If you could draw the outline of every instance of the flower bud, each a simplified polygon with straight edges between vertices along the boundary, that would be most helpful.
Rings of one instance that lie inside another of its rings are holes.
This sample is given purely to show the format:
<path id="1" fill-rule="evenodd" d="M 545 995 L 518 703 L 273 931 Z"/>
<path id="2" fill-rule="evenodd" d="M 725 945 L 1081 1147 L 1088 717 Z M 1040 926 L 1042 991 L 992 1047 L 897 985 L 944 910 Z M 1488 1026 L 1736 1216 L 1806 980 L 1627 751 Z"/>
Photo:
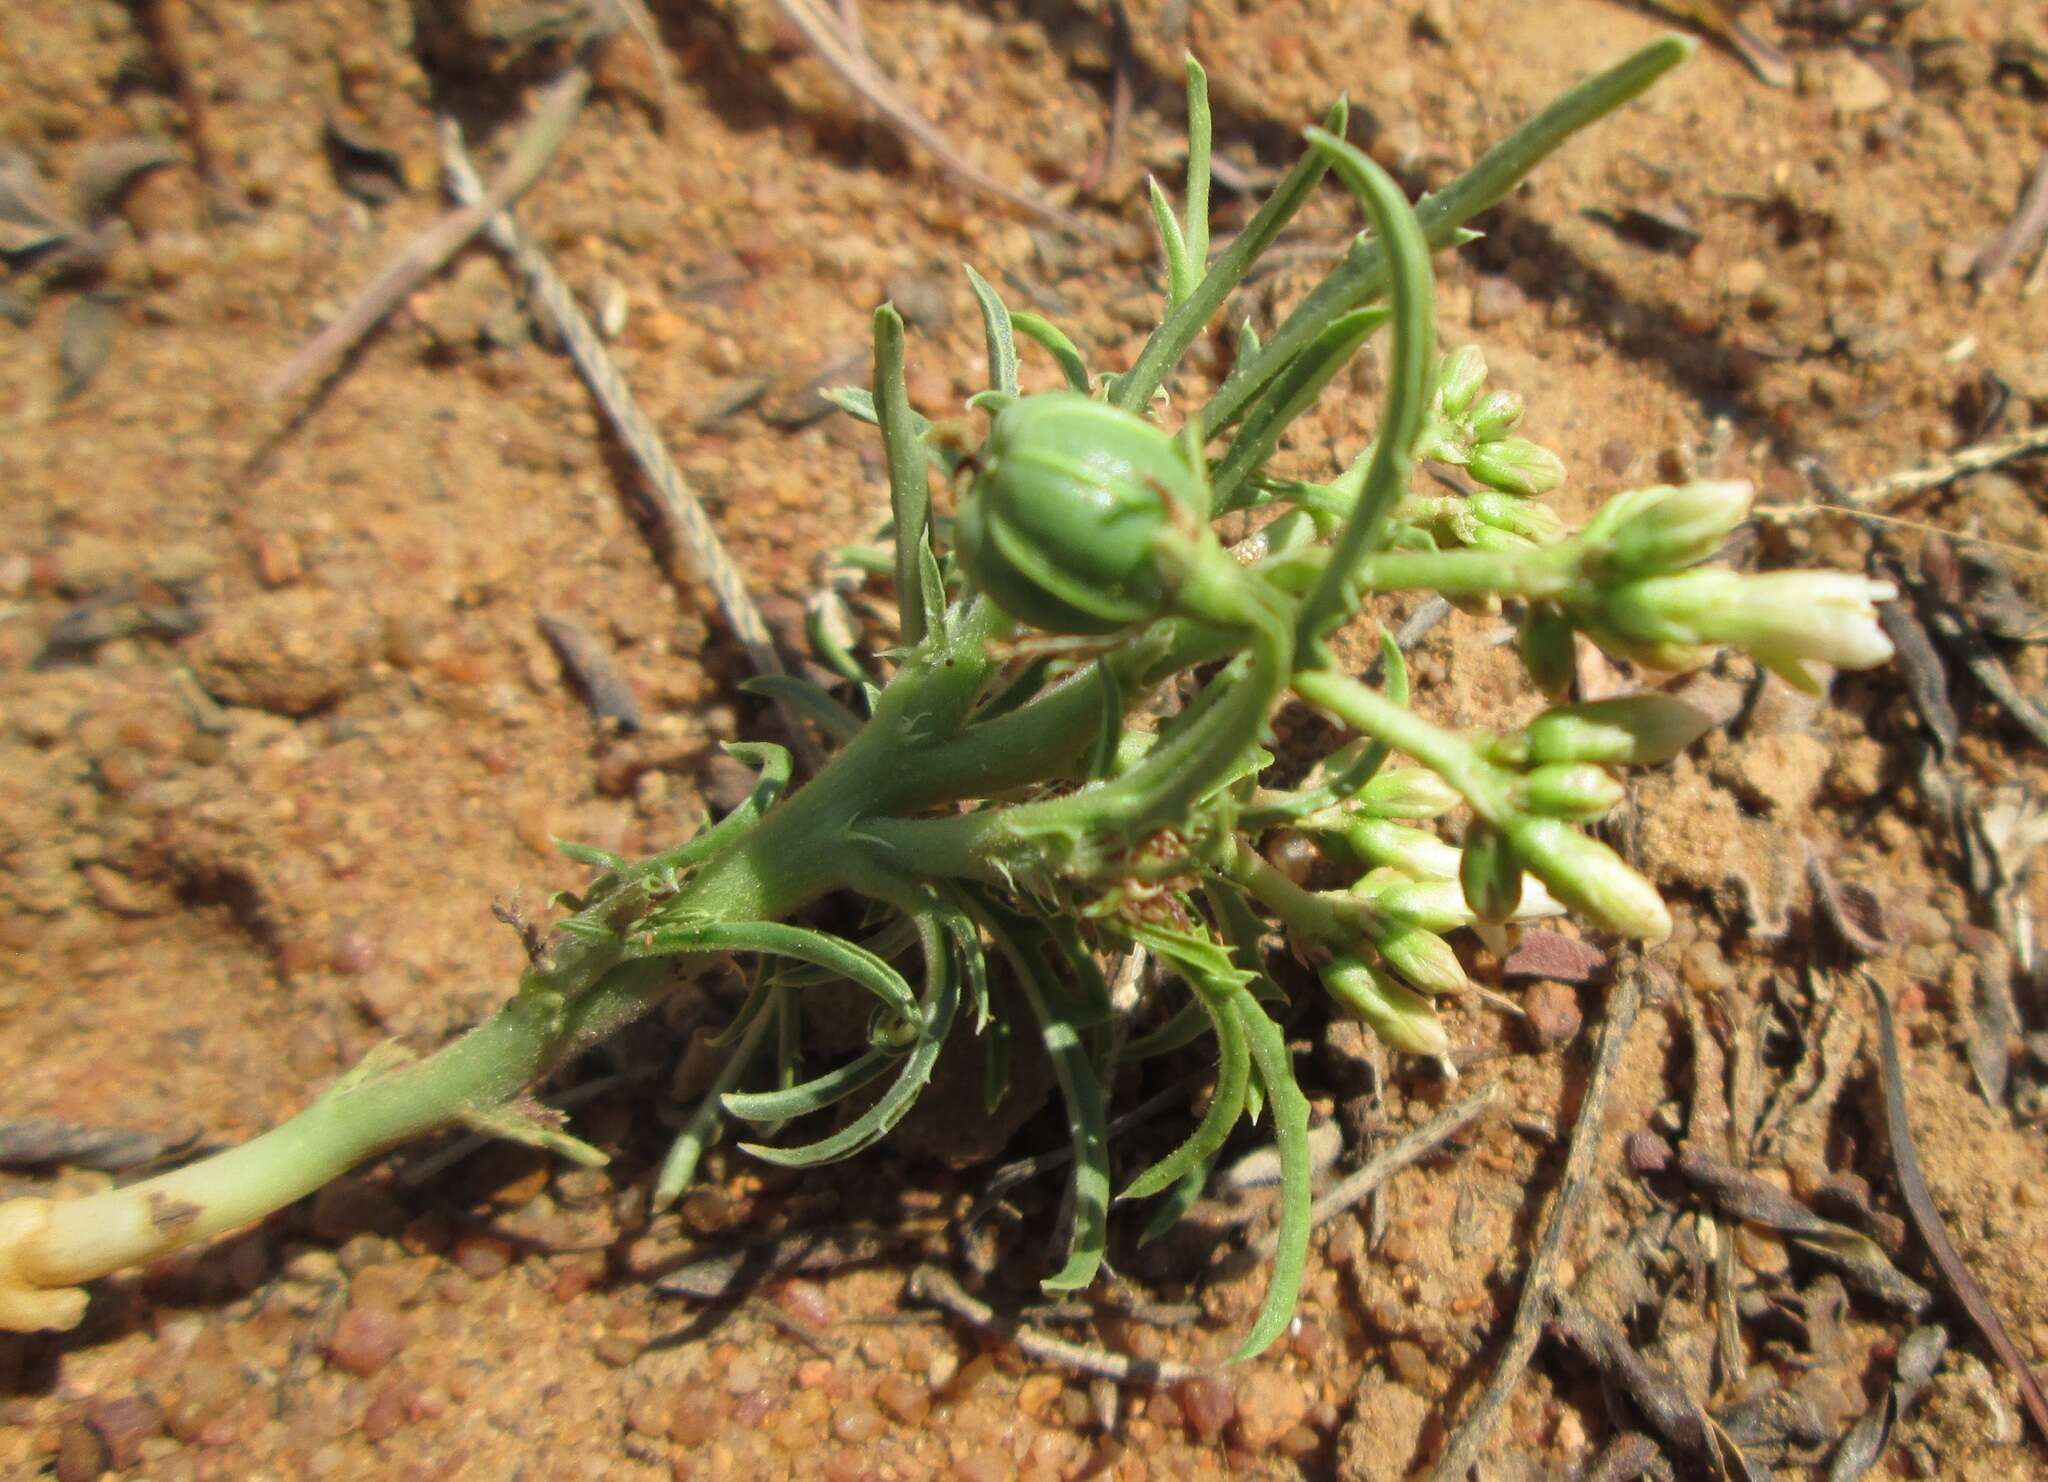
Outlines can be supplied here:
<path id="1" fill-rule="evenodd" d="M 1602 594 L 1599 619 L 1621 641 L 1676 651 L 1690 647 L 1703 656 L 1706 645 L 1723 644 L 1742 649 L 1801 689 L 1817 692 L 1818 684 L 1804 666 L 1809 660 L 1844 669 L 1868 669 L 1890 660 L 1894 647 L 1878 623 L 1875 605 L 1897 596 L 1894 586 L 1846 572 L 1794 571 L 1747 575 L 1715 566 L 1629 582 Z"/>
<path id="2" fill-rule="evenodd" d="M 1437 932 L 1449 931 L 1470 924 L 1475 919 L 1455 878 L 1410 879 L 1394 871 L 1375 872 L 1354 886 L 1351 894 L 1366 903 L 1375 919 L 1389 925 L 1414 926 Z"/>
<path id="3" fill-rule="evenodd" d="M 1521 779 L 1517 789 L 1518 803 L 1527 811 L 1549 817 L 1583 822 L 1598 818 L 1619 803 L 1626 794 L 1623 785 L 1602 767 L 1586 763 L 1557 763 L 1537 767 Z"/>
<path id="4" fill-rule="evenodd" d="M 1438 374 L 1438 404 L 1441 415 L 1448 421 L 1461 421 L 1472 408 L 1487 378 L 1488 370 L 1482 349 L 1475 345 L 1467 345 L 1445 356 L 1440 363 Z"/>
<path id="5" fill-rule="evenodd" d="M 1427 831 L 1376 818 L 1356 818 L 1345 829 L 1342 837 L 1363 864 L 1393 868 L 1417 880 L 1456 878 L 1459 865 L 1459 850 Z"/>
<path id="6" fill-rule="evenodd" d="M 1465 903 L 1479 921 L 1498 924 L 1512 919 L 1522 903 L 1523 864 L 1503 835 L 1491 826 L 1480 823 L 1468 833 L 1461 856 L 1460 881 Z"/>
<path id="7" fill-rule="evenodd" d="M 1557 697 L 1567 693 L 1575 677 L 1577 661 L 1575 631 L 1572 622 L 1552 603 L 1531 603 L 1519 636 L 1519 650 L 1533 683 L 1548 696 Z"/>
<path id="8" fill-rule="evenodd" d="M 1408 767 L 1385 770 L 1374 777 L 1357 795 L 1357 801 L 1368 816 L 1396 819 L 1428 819 L 1442 815 L 1458 804 L 1461 796 L 1435 773 L 1423 768 Z"/>
<path id="9" fill-rule="evenodd" d="M 1449 1051 L 1449 1041 L 1428 999 L 1394 981 L 1387 973 L 1358 957 L 1347 954 L 1335 957 L 1320 969 L 1324 986 L 1341 1007 L 1365 1023 L 1383 1041 L 1394 1048 L 1422 1056 L 1441 1056 Z"/>
<path id="10" fill-rule="evenodd" d="M 1466 465 L 1469 473 L 1481 483 L 1505 493 L 1521 497 L 1545 495 L 1562 483 L 1565 473 L 1564 465 L 1556 454 L 1525 438 L 1510 437 L 1475 446 Z"/>
<path id="11" fill-rule="evenodd" d="M 1597 555 L 1600 571 L 1621 576 L 1646 576 L 1678 571 L 1711 558 L 1748 514 L 1754 487 L 1745 480 L 1704 481 L 1645 492 L 1658 497 L 1646 498 L 1606 535 L 1603 552 Z"/>
<path id="12" fill-rule="evenodd" d="M 1409 984 L 1430 996 L 1463 992 L 1468 983 L 1456 953 L 1442 936 L 1418 926 L 1397 926 L 1375 937 L 1374 944 L 1389 967 Z"/>
<path id="13" fill-rule="evenodd" d="M 1711 717 L 1688 703 L 1660 693 L 1642 693 L 1549 710 L 1532 722 L 1523 734 L 1528 763 L 1539 766 L 1560 763 L 1593 763 L 1605 766 L 1660 765 L 1689 747 L 1714 725 Z"/>
<path id="14" fill-rule="evenodd" d="M 1671 917 L 1655 888 L 1608 847 L 1561 820 L 1524 815 L 1506 822 L 1503 830 L 1528 867 L 1568 907 L 1621 934 L 1650 943 L 1661 941 L 1671 933 Z"/>
<path id="15" fill-rule="evenodd" d="M 1051 633 L 1102 634 L 1156 616 L 1167 603 L 1166 579 L 1159 560 L 1160 544 L 1177 511 L 1200 508 L 1193 474 L 1175 440 L 1144 419 L 1071 391 L 1026 396 L 1004 407 L 994 420 L 977 475 L 955 521 L 958 552 L 973 584 L 1013 617 Z"/>
<path id="16" fill-rule="evenodd" d="M 1479 522 L 1537 545 L 1551 544 L 1564 537 L 1565 523 L 1548 505 L 1484 489 L 1469 496 L 1465 502 L 1471 513 Z"/>
<path id="17" fill-rule="evenodd" d="M 1503 439 L 1519 421 L 1524 413 L 1523 399 L 1513 392 L 1502 390 L 1487 394 L 1473 409 L 1466 423 L 1476 443 L 1491 443 Z"/>

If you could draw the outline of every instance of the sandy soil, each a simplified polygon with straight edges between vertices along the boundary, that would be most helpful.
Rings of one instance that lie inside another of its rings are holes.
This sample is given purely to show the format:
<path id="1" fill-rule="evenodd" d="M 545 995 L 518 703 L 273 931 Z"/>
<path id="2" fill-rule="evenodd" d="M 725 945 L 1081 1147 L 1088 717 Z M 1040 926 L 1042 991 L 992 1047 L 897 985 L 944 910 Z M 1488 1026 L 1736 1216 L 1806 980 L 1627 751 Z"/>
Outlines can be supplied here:
<path id="1" fill-rule="evenodd" d="M 96 269 L 0 279 L 0 481 L 0 1122 L 47 1118 L 226 1144 L 279 1120 L 378 1042 L 432 1046 L 491 1010 L 522 961 L 490 905 L 577 884 L 554 835 L 634 852 L 680 836 L 719 790 L 716 743 L 772 726 L 709 602 L 650 550 L 630 474 L 566 359 L 530 333 L 511 277 L 483 246 L 418 292 L 322 390 L 267 404 L 259 384 L 441 210 L 434 119 L 459 117 L 481 154 L 502 141 L 560 53 L 512 24 L 546 8 L 366 0 L 161 0 L 0 9 L 0 136 L 65 203 L 131 135 L 179 140 L 185 160 L 145 175 L 110 209 Z M 1318 1033 L 1302 1074 L 1358 1152 L 1492 1078 L 1509 1111 L 1320 1237 L 1295 1337 L 1215 1387 L 1108 1395 L 902 1299 L 909 1264 L 958 1254 L 947 1229 L 988 1179 L 935 1131 L 798 1181 L 720 1154 L 680 1213 L 647 1218 L 646 1181 L 678 1117 L 684 1013 L 577 1071 L 576 1130 L 615 1156 L 597 1173 L 494 1147 L 424 1180 L 408 1153 L 241 1238 L 102 1289 L 77 1333 L 0 1341 L 0 1474 L 192 1477 L 1399 1477 L 1425 1470 L 1490 1372 L 1576 1113 L 1604 989 L 1549 987 L 1547 1046 L 1491 1010 L 1453 1012 L 1465 1087 L 1398 1065 L 1379 1082 L 1342 1032 Z M 587 300 L 625 306 L 616 359 L 783 630 L 823 554 L 876 528 L 887 499 L 869 434 L 808 410 L 810 383 L 860 379 L 870 311 L 886 295 L 913 317 L 913 399 L 940 414 L 979 384 L 981 339 L 960 261 L 1062 322 L 1099 365 L 1128 363 L 1157 305 L 1141 182 L 1177 169 L 1182 44 L 1215 79 L 1219 153 L 1248 173 L 1287 163 L 1300 126 L 1348 89 L 1358 137 L 1417 190 L 1440 183 L 1565 83 L 1652 37 L 1666 22 L 1613 2 L 1133 0 L 1135 102 L 1127 141 L 1099 189 L 1076 190 L 1106 131 L 1111 44 L 1098 6 L 1049 0 L 867 0 L 868 44 L 908 97 L 986 169 L 1080 213 L 1103 237 L 1081 245 L 960 193 L 873 122 L 760 0 L 653 0 L 677 83 L 664 133 L 657 73 L 630 34 L 605 51 L 593 102 L 519 214 Z M 1878 477 L 2048 412 L 2048 296 L 2024 293 L 2031 258 L 1980 290 L 1963 270 L 2010 218 L 2048 135 L 2048 10 L 2001 0 L 1931 0 L 1919 6 L 1786 4 L 1792 20 L 1845 13 L 1848 31 L 1749 16 L 1793 61 L 1797 85 L 1775 90 L 1713 45 L 1624 117 L 1569 146 L 1442 268 L 1444 339 L 1477 340 L 1576 475 L 1560 506 L 1575 518 L 1616 488 L 1703 472 L 1754 478 L 1777 504 Z M 1882 1231 L 1900 1212 L 1862 1036 L 1869 1005 L 1817 922 L 1803 851 L 1875 893 L 1898 940 L 1867 965 L 1899 999 L 1917 1143 L 1957 1242 L 2030 1356 L 2048 1359 L 2042 1065 L 2021 1039 L 2048 1006 L 2022 971 L 2004 1100 L 1980 1094 L 1967 1051 L 2001 947 L 1920 763 L 1926 735 L 1897 672 L 1855 677 L 1815 707 L 1731 664 L 1695 685 L 1735 723 L 1636 791 L 1642 858 L 1681 916 L 1626 1058 L 1573 1268 L 1665 1208 L 1679 1221 L 1624 1308 L 1631 1338 L 1704 1402 L 1791 1394 L 1823 1429 L 1768 1461 L 1796 1477 L 1884 1390 L 1909 1318 L 1863 1296 L 1791 1338 L 1782 1313 L 1826 1306 L 1826 1266 L 1753 1227 L 1734 1234 L 1746 1377 L 1719 1371 L 1705 1227 L 1679 1183 L 1631 1174 L 1622 1139 L 1643 1130 L 1726 1141 L 1796 1075 L 1832 1066 L 1828 1094 L 1736 1158 L 1803 1196 L 1837 1173 L 1870 1181 Z M 1955 1344 L 1886 1466 L 1916 1477 L 2048 1477 L 2009 1380 L 1943 1299 Z M 1133 1298 L 1202 1309 L 1165 1327 L 1100 1308 L 1070 1334 L 1142 1357 L 1219 1358 L 1263 1283 L 1209 1274 L 1217 1241 L 1266 1210 L 1204 1206 L 1199 1236 L 1123 1257 Z M 1546 1343 L 1486 1453 L 1489 1479 L 1582 1476 L 1617 1428 L 1588 1367 Z M 1914 500 L 1912 519 L 1995 540 L 2022 598 L 2048 595 L 2042 471 L 2019 464 Z M 1418 651 L 1423 706 L 1460 723 L 1514 719 L 1530 708 L 1487 620 L 1456 618 Z M 768 1277 L 711 1304 L 654 1288 L 705 1251 L 826 1225 L 882 1231 L 830 1271 Z M 1953 690 L 1973 807 L 2039 793 L 2037 746 L 1958 669 Z M 613 649 L 648 721 L 630 738 L 595 727 L 535 619 L 568 617 Z M 998 1301 L 1032 1301 L 1058 1193 L 1041 1179 L 978 1237 Z M 151 17 L 177 27 L 219 164 L 248 210 L 212 210 Z M 1762 531 L 1759 558 L 1863 566 L 1874 537 L 1837 521 Z M 1305 471 L 1363 435 L 1371 371 L 1295 445 Z M 0 1174 L 0 1194 L 102 1187 L 108 1172 L 30 1165 Z M 1263 318 L 1313 281 L 1310 254 L 1243 295 Z M 1304 214 L 1304 248 L 1356 229 L 1334 189 Z M 2041 693 L 2042 650 L 1991 639 L 2022 693 Z M 390 156 L 369 168 L 325 142 L 331 116 Z M 1059 1142 L 1043 1116 L 1008 1137 L 1013 1156 Z M 1919 534 L 1884 537 L 1917 570 Z"/>

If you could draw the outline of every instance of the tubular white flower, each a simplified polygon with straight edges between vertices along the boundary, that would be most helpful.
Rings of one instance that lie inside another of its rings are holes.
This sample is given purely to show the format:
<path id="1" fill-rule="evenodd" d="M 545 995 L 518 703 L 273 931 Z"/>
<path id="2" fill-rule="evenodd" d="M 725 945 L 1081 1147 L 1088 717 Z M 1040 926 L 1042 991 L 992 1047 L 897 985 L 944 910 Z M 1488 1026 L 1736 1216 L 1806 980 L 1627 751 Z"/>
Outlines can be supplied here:
<path id="1" fill-rule="evenodd" d="M 1629 582 L 1602 593 L 1590 628 L 1598 640 L 1659 667 L 1687 667 L 1703 660 L 1712 645 L 1730 645 L 1746 652 L 1802 689 L 1817 690 L 1817 680 L 1804 666 L 1812 661 L 1843 669 L 1870 669 L 1890 660 L 1894 648 L 1877 620 L 1877 605 L 1898 595 L 1893 585 L 1846 572 L 1798 571 L 1745 575 L 1722 567 L 1710 567 Z"/>

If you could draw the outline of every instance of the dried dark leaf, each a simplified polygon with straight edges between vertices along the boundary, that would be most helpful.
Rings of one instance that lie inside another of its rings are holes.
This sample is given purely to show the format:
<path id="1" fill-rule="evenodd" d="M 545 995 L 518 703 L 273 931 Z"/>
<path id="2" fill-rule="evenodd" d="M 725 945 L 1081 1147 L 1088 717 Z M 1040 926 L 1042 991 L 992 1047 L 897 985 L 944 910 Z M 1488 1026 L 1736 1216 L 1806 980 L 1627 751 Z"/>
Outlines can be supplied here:
<path id="1" fill-rule="evenodd" d="M 1897 1033 L 1888 995 L 1867 971 L 1860 975 L 1876 1007 L 1878 1052 L 1887 1138 L 1900 1190 L 1916 1228 L 1953 1296 L 2017 1383 L 2025 1407 L 2038 1435 L 2048 1441 L 2048 1401 L 2025 1355 L 2018 1350 L 1998 1313 L 1957 1251 L 1925 1181 L 1904 1100 L 1903 1073 L 1898 1056 Z"/>
<path id="2" fill-rule="evenodd" d="M 119 210 L 128 190 L 146 173 L 181 162 L 181 152 L 168 140 L 135 134 L 99 143 L 89 148 L 78 165 L 72 181 L 73 209 L 76 217 L 94 230 L 110 220 Z"/>
<path id="3" fill-rule="evenodd" d="M 26 257 L 67 242 L 79 234 L 78 226 L 67 218 L 48 193 L 31 161 L 17 150 L 0 148 L 0 255 L 11 259 Z"/>
<path id="4" fill-rule="evenodd" d="M 1925 627 L 1903 602 L 1885 603 L 1879 610 L 1879 623 L 1893 643 L 1913 704 L 1934 741 L 1937 754 L 1945 760 L 1953 755 L 1959 742 L 1960 724 L 1948 695 L 1946 668 Z"/>
<path id="5" fill-rule="evenodd" d="M 868 351 L 850 350 L 828 358 L 801 382 L 778 389 L 757 403 L 757 415 L 769 426 L 785 430 L 800 429 L 834 413 L 838 407 L 824 395 L 855 377 L 867 363 Z"/>
<path id="6" fill-rule="evenodd" d="M 62 403 L 79 395 L 104 366 L 110 357 L 120 319 L 120 300 L 109 295 L 85 294 L 73 300 L 67 309 L 59 346 L 59 361 L 62 377 L 57 399 Z"/>
<path id="7" fill-rule="evenodd" d="M 2020 1021 L 2012 990 L 2012 955 L 2004 942 L 1994 933 L 1966 925 L 1957 931 L 1958 944 L 1965 952 L 1974 977 L 1974 990 L 1971 995 L 1971 1026 L 1966 1050 L 1975 1080 L 1989 1105 L 2004 1105 L 2010 1076 L 2010 1042 Z"/>
<path id="8" fill-rule="evenodd" d="M 2048 614 L 2025 597 L 2007 571 L 1989 550 L 1972 546 L 1958 552 L 1958 559 L 1967 573 L 1962 604 L 1981 631 L 2001 641 L 2024 643 L 2048 642 Z"/>
<path id="9" fill-rule="evenodd" d="M 1689 1143 L 1681 1148 L 1676 1167 L 1681 1176 L 1724 1214 L 1786 1234 L 1800 1246 L 1836 1267 L 1858 1290 L 1918 1316 L 1932 1300 L 1928 1292 L 1898 1271 L 1875 1241 L 1857 1231 L 1823 1220 L 1783 1190 Z"/>
<path id="10" fill-rule="evenodd" d="M 1704 238 L 1689 214 L 1676 207 L 1650 208 L 1630 205 L 1617 212 L 1593 208 L 1583 213 L 1626 240 L 1655 251 L 1680 255 L 1690 253 Z"/>
<path id="11" fill-rule="evenodd" d="M 65 1165 L 108 1172 L 121 1172 L 149 1165 L 190 1147 L 196 1139 L 192 1133 L 170 1138 L 137 1129 L 92 1126 L 53 1119 L 32 1118 L 0 1123 L 0 1167 L 25 1168 Z"/>
<path id="12" fill-rule="evenodd" d="M 1883 954 L 1898 941 L 1900 933 L 1874 892 L 1862 884 L 1838 882 L 1817 853 L 1809 847 L 1806 856 L 1806 874 L 1820 913 L 1844 945 L 1857 955 L 1868 956 Z"/>
<path id="13" fill-rule="evenodd" d="M 537 616 L 538 625 L 561 659 L 570 678 L 599 722 L 630 733 L 642 728 L 637 698 L 607 649 L 586 630 L 568 619 L 543 613 Z"/>
<path id="14" fill-rule="evenodd" d="M 1687 1476 L 1753 1478 L 1759 1476 L 1738 1446 L 1673 1377 L 1649 1362 L 1631 1346 L 1620 1330 L 1567 1298 L 1556 1298 L 1548 1331 L 1592 1366 L 1612 1393 L 1626 1400 L 1648 1429 L 1678 1453 L 1688 1468 Z M 1628 1424 L 1624 1415 L 1616 1415 L 1617 1423 Z"/>
<path id="15" fill-rule="evenodd" d="M 1930 1325 L 1915 1330 L 1899 1346 L 1894 1381 L 1880 1401 L 1853 1425 L 1837 1449 L 1827 1473 L 1827 1482 L 1857 1482 L 1884 1456 L 1897 1423 L 1923 1393 L 1947 1349 L 1948 1337 L 1942 1328 Z"/>
<path id="16" fill-rule="evenodd" d="M 403 162 L 396 152 L 377 143 L 368 133 L 338 114 L 330 113 L 325 120 L 325 141 L 330 164 L 337 182 L 344 190 L 371 205 L 383 205 L 405 194 L 407 187 Z"/>
<path id="17" fill-rule="evenodd" d="M 1760 1394 L 1744 1399 L 1715 1413 L 1725 1433 L 1741 1447 L 1764 1458 L 1781 1458 L 1819 1446 L 1831 1433 L 1813 1398 L 1794 1390 L 1774 1385 Z"/>

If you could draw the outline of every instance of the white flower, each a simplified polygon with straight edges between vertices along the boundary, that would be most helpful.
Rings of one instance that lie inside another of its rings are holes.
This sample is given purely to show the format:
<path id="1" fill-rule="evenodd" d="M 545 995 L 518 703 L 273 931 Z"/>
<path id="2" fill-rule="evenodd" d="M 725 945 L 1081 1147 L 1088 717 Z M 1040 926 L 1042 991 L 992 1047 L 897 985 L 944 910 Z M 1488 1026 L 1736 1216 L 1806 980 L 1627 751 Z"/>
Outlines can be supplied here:
<path id="1" fill-rule="evenodd" d="M 1891 584 L 1844 572 L 1800 571 L 1746 575 L 1724 568 L 1710 567 L 1626 583 L 1603 594 L 1592 632 L 1603 641 L 1611 633 L 1624 653 L 1664 667 L 1684 667 L 1683 663 L 1658 663 L 1658 657 L 1703 660 L 1708 645 L 1723 644 L 1742 649 L 1801 689 L 1816 693 L 1820 684 L 1805 666 L 1812 661 L 1843 669 L 1869 669 L 1889 661 L 1895 650 L 1878 621 L 1876 606 L 1898 595 Z"/>

